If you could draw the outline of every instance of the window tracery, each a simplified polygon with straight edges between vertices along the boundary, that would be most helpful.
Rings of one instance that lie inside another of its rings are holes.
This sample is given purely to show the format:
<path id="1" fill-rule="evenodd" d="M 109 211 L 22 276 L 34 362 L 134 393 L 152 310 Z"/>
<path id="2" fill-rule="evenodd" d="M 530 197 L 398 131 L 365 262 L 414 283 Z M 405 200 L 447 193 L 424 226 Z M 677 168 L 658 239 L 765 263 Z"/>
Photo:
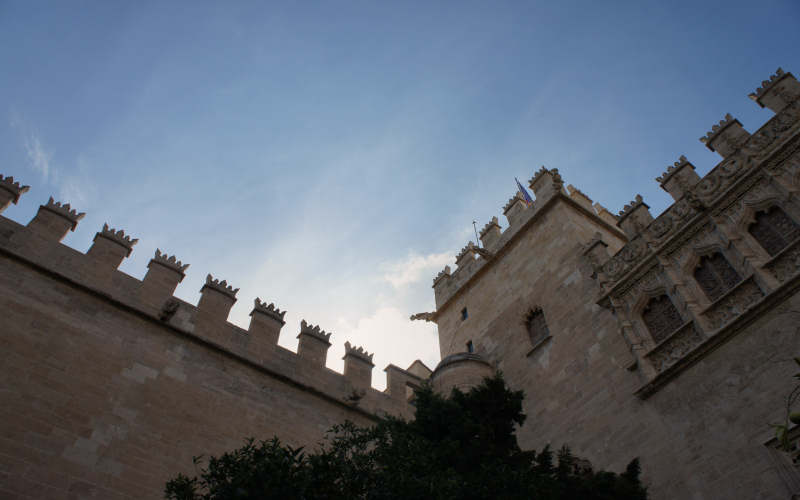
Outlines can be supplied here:
<path id="1" fill-rule="evenodd" d="M 776 206 L 772 206 L 769 210 L 758 212 L 755 217 L 755 221 L 749 227 L 749 232 L 756 240 L 767 252 L 771 257 L 777 254 L 784 248 L 800 236 L 800 226 L 795 222 L 780 208 Z"/>
<path id="2" fill-rule="evenodd" d="M 721 253 L 717 252 L 710 256 L 706 256 L 702 257 L 694 273 L 695 280 L 711 302 L 715 302 L 742 280 L 741 277 L 725 258 Z"/>
<path id="3" fill-rule="evenodd" d="M 642 313 L 642 318 L 655 343 L 659 343 L 676 330 L 684 323 L 678 311 L 670 299 L 666 294 L 651 298 Z"/>

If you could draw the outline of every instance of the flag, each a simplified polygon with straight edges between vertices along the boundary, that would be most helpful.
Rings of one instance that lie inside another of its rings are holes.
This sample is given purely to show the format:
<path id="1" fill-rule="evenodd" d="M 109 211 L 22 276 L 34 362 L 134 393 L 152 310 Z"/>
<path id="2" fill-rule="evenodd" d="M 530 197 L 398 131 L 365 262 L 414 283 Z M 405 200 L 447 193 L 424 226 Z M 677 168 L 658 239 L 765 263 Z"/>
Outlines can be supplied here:
<path id="1" fill-rule="evenodd" d="M 532 205 L 533 201 L 529 194 L 521 184 L 515 176 L 515 180 L 517 184 L 519 191 L 521 194 L 527 206 L 529 207 Z"/>

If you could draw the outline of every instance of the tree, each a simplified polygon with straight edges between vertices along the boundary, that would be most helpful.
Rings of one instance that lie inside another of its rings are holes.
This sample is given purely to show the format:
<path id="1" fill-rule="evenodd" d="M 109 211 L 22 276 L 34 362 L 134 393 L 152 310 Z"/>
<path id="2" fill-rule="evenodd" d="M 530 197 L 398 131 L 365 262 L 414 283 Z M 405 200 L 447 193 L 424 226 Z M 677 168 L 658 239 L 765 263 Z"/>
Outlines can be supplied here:
<path id="1" fill-rule="evenodd" d="M 780 449 L 787 451 L 792 451 L 794 443 L 790 443 L 789 436 L 790 424 L 800 424 L 800 412 L 792 412 L 793 408 L 800 398 L 800 382 L 797 382 L 793 388 L 786 397 L 784 411 L 784 419 L 782 423 L 778 424 L 771 424 L 776 432 L 776 439 L 778 440 Z M 794 357 L 793 360 L 800 367 L 800 357 Z M 796 380 L 800 381 L 800 371 L 793 376 Z"/>
<path id="2" fill-rule="evenodd" d="M 178 476 L 166 484 L 165 496 L 171 500 L 273 499 L 415 499 L 523 499 L 642 500 L 648 498 L 639 481 L 640 467 L 635 458 L 622 474 L 594 470 L 564 447 L 555 456 L 548 446 L 539 452 L 520 450 L 514 431 L 526 421 L 522 410 L 523 392 L 508 390 L 500 373 L 466 393 L 454 389 L 449 398 L 440 397 L 428 386 L 416 392 L 415 420 L 407 421 L 391 417 L 382 418 L 372 427 L 359 427 L 349 422 L 332 427 L 326 442 L 315 453 L 284 445 L 276 438 L 258 443 L 251 439 L 240 449 L 210 459 L 197 477 Z"/>

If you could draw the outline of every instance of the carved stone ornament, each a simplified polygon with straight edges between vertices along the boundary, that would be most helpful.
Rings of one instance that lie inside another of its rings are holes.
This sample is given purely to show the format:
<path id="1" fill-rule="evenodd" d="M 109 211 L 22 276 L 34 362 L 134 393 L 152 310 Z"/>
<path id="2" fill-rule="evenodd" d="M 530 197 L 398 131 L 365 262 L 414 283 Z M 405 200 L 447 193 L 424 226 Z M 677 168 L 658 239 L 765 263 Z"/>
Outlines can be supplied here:
<path id="1" fill-rule="evenodd" d="M 720 185 L 720 181 L 718 177 L 710 173 L 700 181 L 696 186 L 697 194 L 707 199 L 712 197 L 716 192 Z"/>
<path id="2" fill-rule="evenodd" d="M 764 294 L 755 282 L 753 278 L 751 277 L 742 282 L 730 292 L 718 301 L 711 305 L 704 315 L 708 318 L 710 328 L 715 330 L 723 326 L 740 315 L 763 298 Z"/>
<path id="3" fill-rule="evenodd" d="M 423 320 L 427 322 L 436 322 L 436 312 L 423 312 L 421 313 L 417 313 L 410 316 L 411 321 L 419 320 Z"/>
<path id="4" fill-rule="evenodd" d="M 781 284 L 799 273 L 800 271 L 800 240 L 797 240 L 774 259 L 765 266 L 775 277 Z"/>
<path id="5" fill-rule="evenodd" d="M 703 342 L 704 338 L 702 334 L 697 330 L 692 322 L 689 322 L 666 339 L 652 350 L 646 356 L 656 371 L 660 372 L 671 366 L 686 356 L 692 350 Z"/>
<path id="6" fill-rule="evenodd" d="M 673 226 L 673 222 L 671 217 L 667 214 L 666 214 L 656 219 L 649 227 L 649 231 L 650 235 L 653 239 L 659 239 L 667 234 L 671 230 Z"/>

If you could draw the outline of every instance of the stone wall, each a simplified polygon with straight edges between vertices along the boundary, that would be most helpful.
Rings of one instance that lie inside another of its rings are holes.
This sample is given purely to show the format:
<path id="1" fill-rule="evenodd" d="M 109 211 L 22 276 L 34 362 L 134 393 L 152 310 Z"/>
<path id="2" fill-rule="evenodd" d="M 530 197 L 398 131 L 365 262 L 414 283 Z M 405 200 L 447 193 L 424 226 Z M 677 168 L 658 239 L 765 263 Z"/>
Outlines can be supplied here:
<path id="1" fill-rule="evenodd" d="M 50 201 L 27 227 L 0 216 L 0 360 L 2 383 L 0 393 L 0 498 L 162 498 L 165 481 L 181 472 L 194 475 L 192 456 L 222 453 L 240 446 L 246 438 L 268 439 L 275 435 L 290 445 L 315 447 L 332 425 L 348 419 L 366 425 L 379 413 L 410 415 L 406 382 L 420 380 L 396 366 L 393 372 L 393 392 L 380 392 L 368 387 L 370 374 L 367 368 L 348 378 L 325 367 L 323 361 L 304 358 L 275 344 L 283 320 L 280 311 L 257 301 L 250 330 L 243 330 L 225 321 L 236 290 L 209 277 L 198 308 L 172 297 L 172 292 L 186 266 L 159 253 L 150 263 L 150 272 L 143 283 L 115 269 L 136 241 L 106 227 L 98 234 L 93 249 L 84 254 L 58 243 L 73 224 L 64 218 L 72 212 Z M 303 323 L 303 331 L 320 336 L 319 329 Z"/>
<path id="2" fill-rule="evenodd" d="M 730 114 L 700 140 L 724 159 L 701 180 L 684 156 L 657 179 L 676 202 L 654 220 L 640 195 L 615 217 L 571 185 L 566 191 L 557 170 L 540 169 L 529 183 L 537 198 L 530 207 L 517 195 L 503 208 L 510 227 L 502 232 L 495 217 L 482 233 L 484 248 L 467 245 L 459 255 L 455 272 L 447 268 L 434 279 L 437 310 L 427 316 L 438 323 L 442 358 L 463 351 L 470 340 L 478 354 L 503 371 L 510 386 L 526 391 L 524 408 L 529 418 L 519 432 L 522 448 L 568 445 L 599 468 L 621 471 L 634 456 L 640 458 L 653 499 L 788 498 L 797 492 L 800 476 L 786 456 L 765 447 L 774 434 L 769 424 L 780 421 L 785 396 L 792 389 L 793 357 L 800 354 L 800 169 L 800 86 L 791 74 L 779 71 L 750 97 L 777 114 L 751 135 Z M 725 267 L 726 281 L 709 297 L 709 276 L 696 274 L 702 263 L 712 256 Z M 783 214 L 771 230 L 782 234 L 756 237 L 748 228 L 776 206 Z M 672 311 L 658 324 L 647 324 L 643 317 L 655 299 L 671 303 Z"/>

